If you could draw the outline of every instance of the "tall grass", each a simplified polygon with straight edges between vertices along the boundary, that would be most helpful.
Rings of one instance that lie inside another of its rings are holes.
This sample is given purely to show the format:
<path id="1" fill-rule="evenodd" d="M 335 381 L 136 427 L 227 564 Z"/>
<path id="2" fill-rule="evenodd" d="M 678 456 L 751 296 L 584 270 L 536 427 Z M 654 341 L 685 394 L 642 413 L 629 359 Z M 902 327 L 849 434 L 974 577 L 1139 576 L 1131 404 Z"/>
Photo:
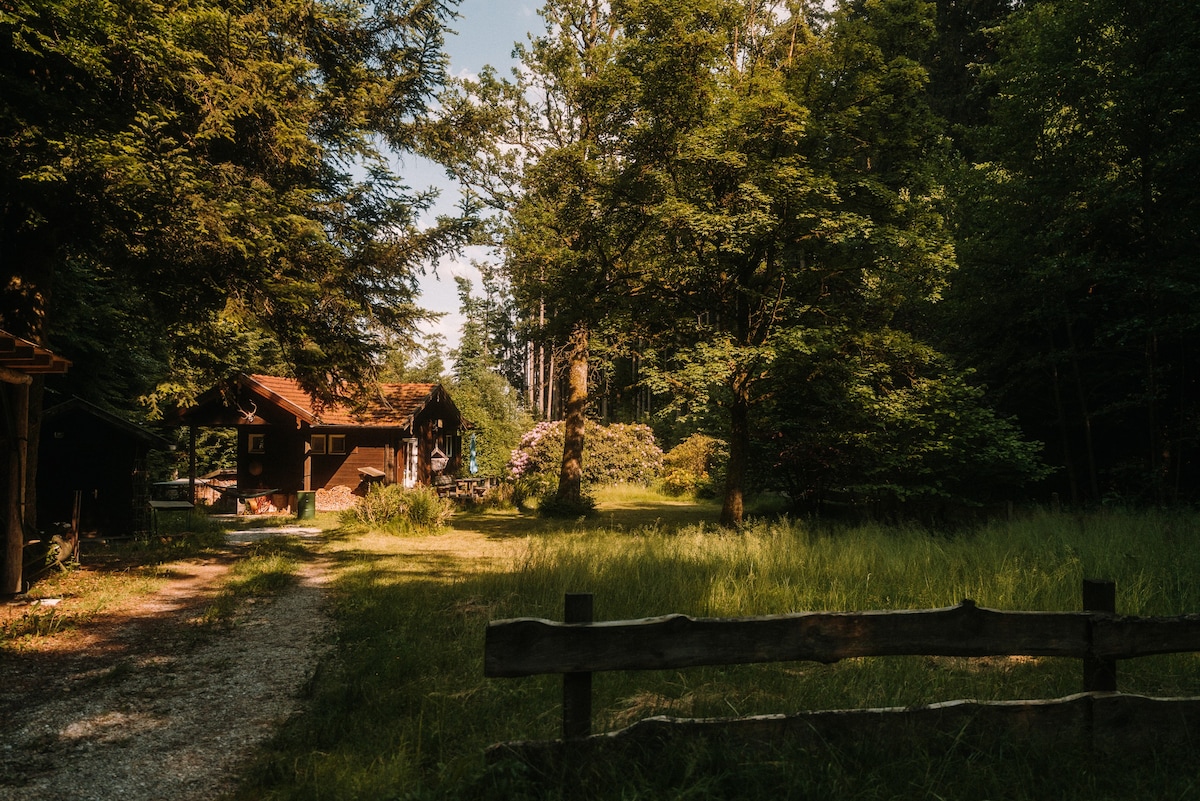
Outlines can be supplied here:
<path id="1" fill-rule="evenodd" d="M 564 592 L 594 592 L 597 619 L 627 619 L 671 613 L 727 617 L 814 610 L 898 609 L 949 606 L 965 598 L 1000 609 L 1078 610 L 1083 577 L 1114 579 L 1120 613 L 1171 614 L 1200 611 L 1200 518 L 1185 514 L 1037 515 L 952 536 L 878 526 L 844 527 L 792 521 L 761 522 L 735 534 L 703 525 L 673 526 L 670 506 L 628 497 L 601 507 L 596 523 L 578 523 L 535 536 L 509 565 L 464 564 L 443 560 L 414 566 L 411 556 L 388 550 L 389 537 L 343 541 L 336 604 L 343 648 L 317 681 L 311 713 L 288 728 L 241 791 L 246 798 L 392 798 L 525 797 L 602 798 L 779 797 L 904 798 L 911 797 L 1114 798 L 1142 782 L 1164 797 L 1195 787 L 1195 773 L 1153 760 L 1094 762 L 1086 755 L 1064 756 L 1065 764 L 1016 744 L 998 761 L 976 754 L 924 753 L 914 746 L 900 760 L 869 753 L 791 754 L 764 760 L 697 748 L 651 770 L 599 765 L 547 782 L 509 763 L 485 769 L 481 755 L 487 744 L 505 740 L 554 738 L 559 729 L 559 679 L 486 680 L 482 676 L 482 629 L 491 619 L 526 616 L 560 619 Z M 600 675 L 593 680 L 597 730 L 619 727 L 651 714 L 718 716 L 914 704 L 962 698 L 1050 698 L 1081 690 L 1081 668 L 1075 660 L 891 658 L 847 660 L 831 666 L 801 663 Z M 1159 695 L 1200 695 L 1200 659 L 1187 655 L 1122 662 L 1119 672 L 1121 690 Z M 514 515 L 508 533 L 492 527 L 492 537 L 521 535 L 524 523 Z"/>
<path id="2" fill-rule="evenodd" d="M 230 624 L 244 601 L 249 598 L 264 598 L 276 596 L 293 585 L 298 567 L 298 560 L 304 558 L 304 546 L 284 537 L 269 537 L 250 547 L 232 567 L 219 592 L 202 617 L 201 622 L 210 625 Z"/>

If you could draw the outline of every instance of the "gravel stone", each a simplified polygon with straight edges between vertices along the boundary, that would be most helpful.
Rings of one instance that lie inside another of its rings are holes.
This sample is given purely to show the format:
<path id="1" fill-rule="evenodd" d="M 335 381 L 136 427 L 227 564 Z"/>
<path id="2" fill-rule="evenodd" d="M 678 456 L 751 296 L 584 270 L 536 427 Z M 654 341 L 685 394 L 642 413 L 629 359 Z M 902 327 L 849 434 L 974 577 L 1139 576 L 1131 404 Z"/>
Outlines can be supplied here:
<path id="1" fill-rule="evenodd" d="M 176 564 L 172 580 L 164 589 L 130 607 L 96 614 L 78 631 L 52 637 L 50 645 L 0 653 L 0 801 L 38 799 L 62 801 L 208 801 L 229 793 L 254 752 L 291 716 L 301 710 L 318 664 L 331 648 L 332 628 L 324 609 L 323 592 L 328 566 L 315 557 L 301 564 L 295 585 L 280 595 L 243 604 L 230 627 L 197 626 L 197 621 L 211 602 L 236 555 L 237 544 L 228 556 Z"/>

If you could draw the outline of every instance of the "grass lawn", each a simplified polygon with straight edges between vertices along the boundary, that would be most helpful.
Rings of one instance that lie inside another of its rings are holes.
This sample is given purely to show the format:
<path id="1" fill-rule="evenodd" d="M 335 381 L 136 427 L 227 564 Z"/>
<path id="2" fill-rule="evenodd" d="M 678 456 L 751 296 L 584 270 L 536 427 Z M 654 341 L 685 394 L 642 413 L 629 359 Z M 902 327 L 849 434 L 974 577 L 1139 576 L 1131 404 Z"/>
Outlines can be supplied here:
<path id="1" fill-rule="evenodd" d="M 1200 517 L 1188 513 L 1032 515 L 1025 519 L 950 536 L 881 526 L 839 527 L 784 521 L 756 523 L 735 534 L 712 526 L 718 509 L 627 490 L 602 494 L 596 517 L 563 525 L 512 512 L 461 512 L 446 533 L 422 537 L 335 533 L 325 546 L 336 564 L 333 612 L 340 628 L 337 655 L 316 678 L 309 712 L 289 724 L 248 775 L 238 797 L 293 799 L 481 798 L 1184 798 L 1200 793 L 1200 777 L 1192 759 L 1062 753 L 1011 742 L 985 752 L 960 744 L 930 749 L 907 743 L 885 755 L 866 747 L 811 753 L 782 750 L 754 754 L 704 747 L 685 749 L 653 765 L 581 764 L 546 778 L 513 762 L 485 765 L 483 751 L 493 742 L 557 737 L 561 688 L 558 677 L 489 680 L 482 677 L 483 629 L 491 619 L 527 616 L 561 619 L 564 592 L 594 592 L 597 619 L 637 618 L 672 613 L 727 617 L 800 611 L 941 607 L 969 598 L 984 606 L 1005 609 L 1078 609 L 1083 577 L 1109 578 L 1117 582 L 1118 611 L 1131 614 L 1176 614 L 1200 610 Z M 889 658 L 848 660 L 832 665 L 789 664 L 596 675 L 594 688 L 595 730 L 613 730 L 653 714 L 705 717 L 917 704 L 961 698 L 997 699 L 1054 698 L 1081 690 L 1081 669 L 1077 660 Z M 1121 690 L 1163 696 L 1200 695 L 1200 657 L 1191 654 L 1123 662 L 1119 670 Z"/>

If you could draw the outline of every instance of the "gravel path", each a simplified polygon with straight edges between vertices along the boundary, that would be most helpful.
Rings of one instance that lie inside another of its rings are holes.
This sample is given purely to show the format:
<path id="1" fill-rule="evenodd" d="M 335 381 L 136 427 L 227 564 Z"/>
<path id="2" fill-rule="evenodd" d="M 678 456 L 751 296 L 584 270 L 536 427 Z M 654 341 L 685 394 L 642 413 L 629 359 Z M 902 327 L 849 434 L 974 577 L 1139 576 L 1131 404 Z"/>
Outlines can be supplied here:
<path id="1" fill-rule="evenodd" d="M 322 607 L 326 565 L 316 559 L 302 563 L 295 586 L 277 597 L 244 603 L 231 628 L 197 630 L 194 622 L 207 607 L 236 556 L 177 564 L 171 584 L 137 605 L 89 622 L 66 649 L 0 654 L 0 800 L 196 801 L 218 798 L 230 791 L 249 754 L 299 708 L 319 661 L 331 648 L 331 627 Z"/>

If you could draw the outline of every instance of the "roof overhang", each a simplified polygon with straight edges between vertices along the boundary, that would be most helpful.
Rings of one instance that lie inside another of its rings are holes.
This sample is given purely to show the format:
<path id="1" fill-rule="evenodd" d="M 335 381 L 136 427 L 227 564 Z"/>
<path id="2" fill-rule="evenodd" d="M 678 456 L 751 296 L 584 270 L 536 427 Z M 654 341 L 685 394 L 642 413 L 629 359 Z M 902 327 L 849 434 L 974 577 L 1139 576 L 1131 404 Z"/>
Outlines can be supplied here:
<path id="1" fill-rule="evenodd" d="M 237 383 L 275 404 L 282 409 L 295 416 L 300 420 L 311 425 L 318 420 L 311 411 L 296 404 L 257 381 L 251 376 L 244 374 L 238 374 Z"/>
<path id="2" fill-rule="evenodd" d="M 10 383 L 27 383 L 29 376 L 40 374 L 58 374 L 65 373 L 71 365 L 70 361 L 55 354 L 50 350 L 0 330 L 0 380 Z"/>
<path id="3" fill-rule="evenodd" d="M 158 434 L 108 411 L 82 398 L 77 396 L 44 410 L 45 420 L 50 421 L 73 410 L 77 410 L 92 417 L 145 443 L 149 449 L 171 451 L 176 449 L 175 444 Z"/>

